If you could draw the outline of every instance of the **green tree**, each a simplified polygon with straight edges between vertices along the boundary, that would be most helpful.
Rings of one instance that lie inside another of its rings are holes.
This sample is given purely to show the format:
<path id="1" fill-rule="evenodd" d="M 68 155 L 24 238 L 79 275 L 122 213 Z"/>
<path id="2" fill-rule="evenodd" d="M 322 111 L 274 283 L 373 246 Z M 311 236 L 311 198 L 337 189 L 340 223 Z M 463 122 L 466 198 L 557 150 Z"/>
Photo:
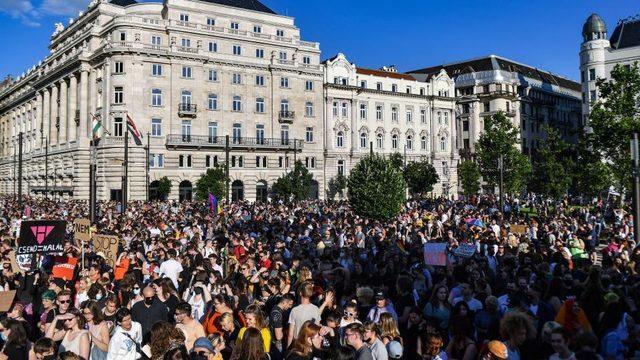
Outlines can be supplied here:
<path id="1" fill-rule="evenodd" d="M 226 168 L 223 166 L 215 166 L 217 167 L 208 169 L 196 182 L 196 197 L 201 200 L 207 199 L 209 194 L 213 194 L 216 198 L 221 199 L 225 197 L 227 176 L 226 178 Z"/>
<path id="2" fill-rule="evenodd" d="M 631 189 L 631 161 L 629 144 L 633 134 L 640 131 L 639 107 L 640 87 L 640 75 L 637 62 L 634 65 L 628 68 L 623 66 L 617 65 L 610 74 L 611 80 L 597 79 L 597 85 L 600 99 L 593 108 L 589 117 L 589 123 L 593 130 L 591 141 L 594 150 L 598 152 L 608 164 L 618 185 L 622 189 Z"/>
<path id="3" fill-rule="evenodd" d="M 439 177 L 436 170 L 433 165 L 429 163 L 426 159 L 422 159 L 419 161 L 408 163 L 404 172 L 404 178 L 413 196 L 423 196 L 427 193 L 433 191 L 433 185 L 439 181 Z"/>
<path id="4" fill-rule="evenodd" d="M 294 169 L 276 180 L 272 187 L 272 192 L 277 196 L 286 201 L 292 200 L 297 201 L 303 200 L 309 197 L 312 181 L 312 175 L 299 159 L 294 165 Z"/>
<path id="5" fill-rule="evenodd" d="M 557 199 L 566 194 L 572 182 L 573 169 L 573 162 L 570 156 L 569 147 L 563 140 L 559 134 L 555 129 L 545 126 L 546 140 L 544 140 L 541 147 L 536 152 L 532 166 L 533 169 L 530 181 L 530 188 L 533 192 Z"/>
<path id="6" fill-rule="evenodd" d="M 575 149 L 575 156 L 577 159 L 574 164 L 573 171 L 573 182 L 572 193 L 585 196 L 592 197 L 596 196 L 601 192 L 609 189 L 614 180 L 611 169 L 607 163 L 603 162 L 599 154 L 593 150 L 593 146 L 587 137 L 581 137 Z"/>
<path id="7" fill-rule="evenodd" d="M 402 154 L 398 152 L 395 152 L 389 156 L 389 159 L 395 168 L 400 169 L 398 170 L 403 171 L 404 165 L 404 158 Z"/>
<path id="8" fill-rule="evenodd" d="M 490 117 L 485 118 L 485 130 L 480 136 L 476 146 L 476 157 L 483 179 L 492 186 L 496 186 L 499 182 L 500 172 L 498 165 L 500 156 L 503 156 L 504 189 L 508 192 L 518 192 L 524 189 L 531 171 L 531 166 L 526 156 L 523 155 L 519 149 L 519 131 L 503 113 L 500 112 Z"/>
<path id="9" fill-rule="evenodd" d="M 167 178 L 169 177 L 164 176 L 158 180 L 157 197 L 162 200 L 168 199 L 167 198 L 171 191 L 172 185 L 171 180 Z"/>
<path id="10" fill-rule="evenodd" d="M 477 194 L 480 190 L 480 181 L 481 175 L 480 170 L 477 164 L 470 160 L 466 160 L 461 162 L 458 166 L 458 177 L 462 186 L 464 195 L 468 197 Z"/>
<path id="11" fill-rule="evenodd" d="M 342 198 L 344 195 L 344 191 L 347 186 L 347 179 L 343 174 L 338 174 L 328 182 L 328 194 L 330 199 L 332 199 L 339 194 Z"/>
<path id="12" fill-rule="evenodd" d="M 359 215 L 377 220 L 385 220 L 397 215 L 402 208 L 404 201 L 406 185 L 401 171 L 394 165 L 390 159 L 386 159 L 382 156 L 376 154 L 364 156 L 352 170 L 348 179 L 348 196 L 355 212 Z"/>

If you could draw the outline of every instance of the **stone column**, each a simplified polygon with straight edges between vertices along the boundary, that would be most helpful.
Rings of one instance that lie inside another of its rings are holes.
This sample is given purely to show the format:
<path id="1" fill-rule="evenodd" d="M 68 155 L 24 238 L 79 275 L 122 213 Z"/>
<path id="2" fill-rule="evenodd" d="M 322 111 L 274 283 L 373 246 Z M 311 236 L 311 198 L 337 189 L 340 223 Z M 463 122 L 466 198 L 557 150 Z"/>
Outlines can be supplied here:
<path id="1" fill-rule="evenodd" d="M 80 124 L 81 128 L 80 135 L 86 138 L 90 138 L 91 132 L 91 123 L 88 119 L 88 71 L 83 69 L 80 76 L 79 104 L 80 116 Z M 89 123 L 87 126 L 87 122 Z"/>
<path id="2" fill-rule="evenodd" d="M 68 128 L 68 140 L 69 142 L 77 140 L 77 132 L 76 113 L 78 97 L 77 96 L 77 80 L 76 75 L 72 74 L 69 79 L 69 93 Z"/>
<path id="3" fill-rule="evenodd" d="M 50 96 L 49 89 L 45 88 L 43 92 L 43 104 L 41 112 L 42 112 L 42 116 L 41 133 L 41 148 L 44 148 L 47 143 L 45 139 L 49 137 L 50 119 Z"/>
<path id="4" fill-rule="evenodd" d="M 56 126 L 59 122 L 58 101 L 58 97 L 59 93 L 57 85 L 53 84 L 51 92 L 50 107 L 50 116 L 49 139 L 49 144 L 54 145 L 58 144 L 57 137 L 57 130 Z"/>
<path id="5" fill-rule="evenodd" d="M 357 120 L 358 118 L 358 103 L 356 99 L 352 98 L 351 103 L 350 136 L 350 147 L 351 153 L 355 153 L 357 150 L 356 146 L 358 142 L 357 140 L 358 136 L 357 134 L 358 130 L 357 126 L 358 126 Z M 351 167 L 349 165 L 349 170 Z"/>
<path id="6" fill-rule="evenodd" d="M 87 136 L 92 139 L 92 126 L 93 116 L 96 116 L 97 108 L 96 102 L 98 98 L 98 95 L 96 83 L 97 73 L 96 75 L 96 70 L 90 70 L 89 73 L 88 91 L 87 95 L 88 111 L 89 112 L 87 128 Z M 104 115 L 101 120 L 102 122 L 102 127 L 106 126 L 106 120 Z M 103 78 L 103 82 L 108 81 L 108 75 L 107 78 Z M 103 97 L 106 94 L 102 93 Z"/>
<path id="7" fill-rule="evenodd" d="M 63 79 L 60 83 L 60 123 L 58 135 L 60 144 L 67 142 L 67 133 L 69 114 L 67 113 L 68 105 L 68 99 L 67 92 L 68 88 L 67 86 L 66 79 Z"/>
<path id="8" fill-rule="evenodd" d="M 43 97 L 41 93 L 37 91 L 36 96 L 36 109 L 34 118 L 34 122 L 32 128 L 34 131 L 34 135 L 36 138 L 40 138 L 40 134 L 38 130 L 40 127 L 42 123 L 43 107 Z M 34 148 L 36 143 L 39 143 L 40 139 L 38 139 L 35 143 L 34 141 Z"/>

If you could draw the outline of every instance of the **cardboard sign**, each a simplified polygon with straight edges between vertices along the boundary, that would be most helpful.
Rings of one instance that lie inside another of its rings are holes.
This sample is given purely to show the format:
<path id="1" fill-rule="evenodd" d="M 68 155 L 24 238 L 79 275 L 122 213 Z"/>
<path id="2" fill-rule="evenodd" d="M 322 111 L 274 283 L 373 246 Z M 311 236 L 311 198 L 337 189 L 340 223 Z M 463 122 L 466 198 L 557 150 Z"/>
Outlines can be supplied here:
<path id="1" fill-rule="evenodd" d="M 59 253 L 64 251 L 64 244 L 66 228 L 66 222 L 63 220 L 47 220 L 43 221 L 22 221 L 20 229 L 20 235 L 16 252 L 18 255 L 25 254 L 39 253 L 43 254 L 52 253 Z"/>
<path id="2" fill-rule="evenodd" d="M 477 247 L 473 244 L 460 243 L 456 249 L 455 248 L 454 254 L 459 257 L 468 258 L 472 257 L 475 253 Z"/>
<path id="3" fill-rule="evenodd" d="M 445 266 L 447 261 L 446 256 L 446 243 L 425 243 L 423 248 L 424 256 L 424 261 L 426 265 Z"/>
<path id="4" fill-rule="evenodd" d="M 510 225 L 510 232 L 516 234 L 524 234 L 526 230 L 526 225 Z"/>
<path id="5" fill-rule="evenodd" d="M 91 235 L 90 228 L 91 224 L 89 219 L 79 218 L 74 220 L 74 238 L 77 245 L 81 245 L 83 241 L 84 242 L 89 242 L 91 239 Z"/>
<path id="6" fill-rule="evenodd" d="M 114 269 L 117 259 L 117 254 L 119 239 L 117 236 L 105 235 L 97 234 L 93 234 L 93 249 L 95 253 L 100 252 L 104 254 L 107 265 Z"/>
<path id="7" fill-rule="evenodd" d="M 16 293 L 15 289 L 10 291 L 0 291 L 0 312 L 7 312 L 10 310 L 14 300 Z"/>
<path id="8" fill-rule="evenodd" d="M 68 257 L 55 257 L 55 264 L 52 270 L 52 278 L 58 278 L 63 279 L 67 281 L 74 279 L 74 271 L 78 261 L 77 259 Z"/>

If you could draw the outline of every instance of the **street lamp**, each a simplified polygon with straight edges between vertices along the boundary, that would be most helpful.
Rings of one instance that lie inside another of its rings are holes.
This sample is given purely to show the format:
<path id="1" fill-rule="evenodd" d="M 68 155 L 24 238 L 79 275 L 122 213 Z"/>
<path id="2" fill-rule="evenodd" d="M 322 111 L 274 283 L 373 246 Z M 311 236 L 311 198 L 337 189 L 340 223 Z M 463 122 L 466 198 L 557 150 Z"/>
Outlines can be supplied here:
<path id="1" fill-rule="evenodd" d="M 632 165 L 633 183 L 633 205 L 634 227 L 634 240 L 637 242 L 640 237 L 640 174 L 640 170 L 639 166 L 640 162 L 640 156 L 638 148 L 639 137 L 638 133 L 634 133 L 631 141 L 630 141 Z"/>

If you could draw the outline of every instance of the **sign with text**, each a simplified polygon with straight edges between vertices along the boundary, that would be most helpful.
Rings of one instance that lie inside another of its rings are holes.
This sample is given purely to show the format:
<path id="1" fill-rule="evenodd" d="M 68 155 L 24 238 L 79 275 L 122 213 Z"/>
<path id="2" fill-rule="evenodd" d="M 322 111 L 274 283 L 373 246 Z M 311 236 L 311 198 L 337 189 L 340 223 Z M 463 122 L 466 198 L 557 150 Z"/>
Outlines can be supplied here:
<path id="1" fill-rule="evenodd" d="M 424 261 L 426 265 L 441 266 L 445 266 L 447 261 L 446 256 L 446 243 L 425 243 L 423 248 L 424 256 Z"/>
<path id="2" fill-rule="evenodd" d="M 72 280 L 74 277 L 74 271 L 76 266 L 78 262 L 78 259 L 64 256 L 65 257 L 55 257 L 55 264 L 52 269 L 52 278 L 58 278 L 63 279 L 66 281 Z"/>
<path id="3" fill-rule="evenodd" d="M 74 236 L 76 244 L 80 245 L 84 242 L 89 242 L 91 239 L 90 229 L 91 223 L 89 219 L 82 218 L 74 219 Z"/>
<path id="4" fill-rule="evenodd" d="M 16 252 L 18 255 L 25 254 L 40 253 L 42 254 L 63 252 L 66 228 L 66 222 L 63 220 L 41 220 L 39 221 L 22 221 L 20 229 L 20 235 Z"/>
<path id="5" fill-rule="evenodd" d="M 458 246 L 455 250 L 454 253 L 456 256 L 465 258 L 469 258 L 473 256 L 476 250 L 476 246 L 473 244 L 460 243 Z"/>
<path id="6" fill-rule="evenodd" d="M 524 234 L 526 230 L 526 225 L 510 225 L 510 232 L 516 234 Z"/>
<path id="7" fill-rule="evenodd" d="M 109 235 L 93 234 L 92 241 L 93 239 L 93 249 L 96 254 L 100 252 L 104 254 L 107 265 L 114 269 L 117 259 L 117 253 L 119 242 L 119 238 L 116 236 Z"/>

